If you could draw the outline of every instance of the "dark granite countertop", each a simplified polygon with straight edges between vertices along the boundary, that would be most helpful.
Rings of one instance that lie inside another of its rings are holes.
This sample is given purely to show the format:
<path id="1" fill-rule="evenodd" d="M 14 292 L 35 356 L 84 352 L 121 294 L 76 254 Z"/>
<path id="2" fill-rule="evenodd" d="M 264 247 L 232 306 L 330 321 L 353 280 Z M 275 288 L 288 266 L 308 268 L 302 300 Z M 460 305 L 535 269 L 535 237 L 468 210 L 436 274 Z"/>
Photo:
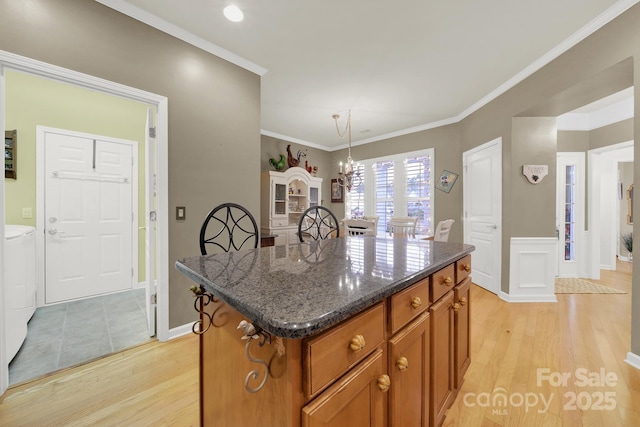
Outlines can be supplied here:
<path id="1" fill-rule="evenodd" d="M 276 336 L 287 338 L 304 338 L 315 334 L 346 319 L 474 251 L 473 245 L 416 240 L 380 238 L 371 236 L 355 236 L 286 246 L 276 246 L 219 254 L 189 257 L 176 262 L 176 268 L 195 282 L 245 316 L 250 321 Z"/>

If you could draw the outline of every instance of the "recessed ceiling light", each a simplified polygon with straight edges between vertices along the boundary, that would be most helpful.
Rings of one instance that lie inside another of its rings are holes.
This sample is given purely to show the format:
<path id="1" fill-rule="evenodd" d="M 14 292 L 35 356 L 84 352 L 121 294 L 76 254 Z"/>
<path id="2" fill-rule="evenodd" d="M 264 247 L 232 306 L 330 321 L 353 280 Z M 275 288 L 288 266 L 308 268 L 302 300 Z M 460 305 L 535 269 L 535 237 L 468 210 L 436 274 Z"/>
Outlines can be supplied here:
<path id="1" fill-rule="evenodd" d="M 234 22 L 239 22 L 243 20 L 244 16 L 243 12 L 240 9 L 240 8 L 234 5 L 231 5 L 224 8 L 223 12 L 226 18 L 231 21 Z"/>

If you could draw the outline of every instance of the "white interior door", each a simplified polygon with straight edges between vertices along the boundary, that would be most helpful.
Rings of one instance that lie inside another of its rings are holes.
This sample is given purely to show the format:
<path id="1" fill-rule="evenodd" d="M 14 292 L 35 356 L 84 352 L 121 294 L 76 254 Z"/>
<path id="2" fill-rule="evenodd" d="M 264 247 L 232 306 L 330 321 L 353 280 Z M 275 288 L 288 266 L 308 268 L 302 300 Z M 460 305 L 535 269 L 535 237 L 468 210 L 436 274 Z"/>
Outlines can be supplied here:
<path id="1" fill-rule="evenodd" d="M 146 297 L 146 311 L 148 319 L 149 336 L 156 335 L 156 308 L 157 304 L 156 267 L 156 196 L 157 192 L 156 177 L 157 164 L 156 163 L 156 145 L 155 110 L 152 108 L 148 108 L 147 113 L 145 149 L 146 154 L 145 163 L 145 169 L 147 178 L 145 182 L 146 206 L 145 222 L 146 242 L 145 287 Z"/>
<path id="2" fill-rule="evenodd" d="M 583 276 L 584 255 L 585 251 L 583 246 L 585 207 L 584 199 L 585 195 L 585 158 L 584 153 L 577 152 L 557 153 L 556 228 L 559 239 L 558 252 L 558 277 L 578 277 Z"/>
<path id="3" fill-rule="evenodd" d="M 501 220 L 502 198 L 502 140 L 498 138 L 463 154 L 464 242 L 475 246 L 475 250 L 472 254 L 473 274 L 473 282 L 490 291 L 497 294 L 500 289 L 501 265 Z"/>
<path id="4" fill-rule="evenodd" d="M 44 135 L 45 159 L 45 304 L 53 303 L 129 289 L 133 287 L 134 280 L 133 255 L 133 230 L 134 224 L 132 179 L 134 170 L 133 153 L 134 143 L 107 139 L 99 136 L 86 135 L 65 131 L 47 130 Z"/>

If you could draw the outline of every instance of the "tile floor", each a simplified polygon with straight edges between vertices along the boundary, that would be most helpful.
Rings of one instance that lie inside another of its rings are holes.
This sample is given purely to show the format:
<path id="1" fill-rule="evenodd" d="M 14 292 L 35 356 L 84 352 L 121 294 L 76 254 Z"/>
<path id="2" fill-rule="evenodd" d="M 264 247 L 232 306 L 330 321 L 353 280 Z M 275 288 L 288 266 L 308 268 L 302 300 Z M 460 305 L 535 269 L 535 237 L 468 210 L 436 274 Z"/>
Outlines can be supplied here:
<path id="1" fill-rule="evenodd" d="M 129 291 L 38 308 L 29 322 L 27 336 L 21 348 L 9 365 L 9 383 L 14 384 L 42 376 L 60 369 L 88 361 L 141 343 L 150 339 L 147 329 L 147 321 L 144 288 Z"/>

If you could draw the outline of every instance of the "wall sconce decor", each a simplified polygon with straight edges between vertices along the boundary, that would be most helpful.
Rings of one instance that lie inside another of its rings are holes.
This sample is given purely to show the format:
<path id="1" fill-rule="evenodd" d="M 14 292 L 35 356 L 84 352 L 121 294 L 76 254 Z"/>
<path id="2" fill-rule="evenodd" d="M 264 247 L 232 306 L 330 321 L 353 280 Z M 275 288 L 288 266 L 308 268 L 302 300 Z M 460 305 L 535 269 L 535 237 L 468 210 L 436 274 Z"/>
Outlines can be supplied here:
<path id="1" fill-rule="evenodd" d="M 523 175 L 527 178 L 530 183 L 535 184 L 539 184 L 548 173 L 548 165 L 523 165 Z"/>

